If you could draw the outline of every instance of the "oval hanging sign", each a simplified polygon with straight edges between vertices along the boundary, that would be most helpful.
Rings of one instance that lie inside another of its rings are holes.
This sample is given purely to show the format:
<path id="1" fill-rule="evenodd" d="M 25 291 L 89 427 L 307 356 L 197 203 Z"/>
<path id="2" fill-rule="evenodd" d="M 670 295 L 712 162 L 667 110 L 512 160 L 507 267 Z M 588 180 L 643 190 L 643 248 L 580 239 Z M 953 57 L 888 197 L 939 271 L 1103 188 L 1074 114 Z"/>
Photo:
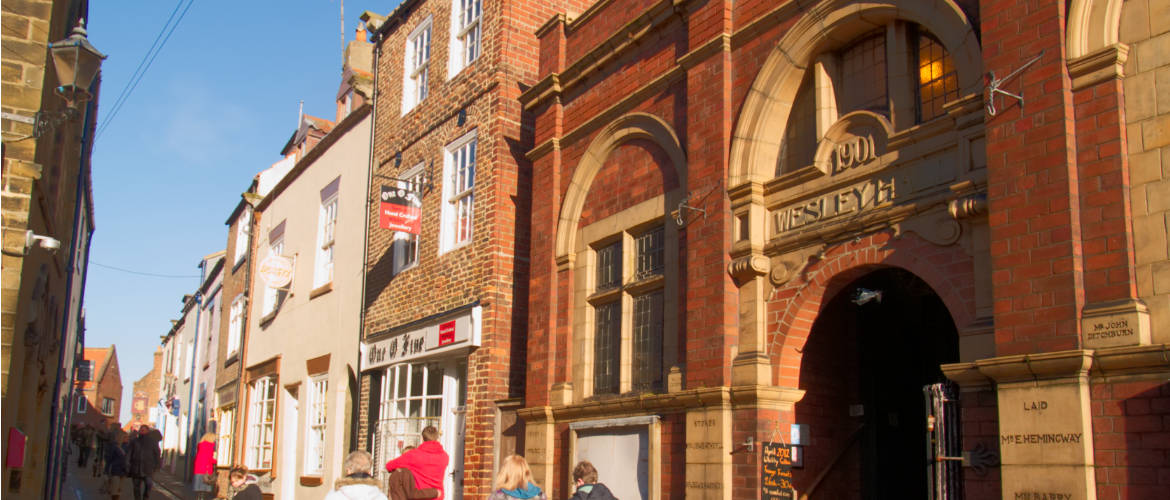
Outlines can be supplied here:
<path id="1" fill-rule="evenodd" d="M 274 254 L 268 256 L 261 261 L 257 272 L 263 281 L 270 287 L 275 288 L 279 288 L 287 286 L 291 281 L 293 273 L 293 263 L 289 258 Z"/>

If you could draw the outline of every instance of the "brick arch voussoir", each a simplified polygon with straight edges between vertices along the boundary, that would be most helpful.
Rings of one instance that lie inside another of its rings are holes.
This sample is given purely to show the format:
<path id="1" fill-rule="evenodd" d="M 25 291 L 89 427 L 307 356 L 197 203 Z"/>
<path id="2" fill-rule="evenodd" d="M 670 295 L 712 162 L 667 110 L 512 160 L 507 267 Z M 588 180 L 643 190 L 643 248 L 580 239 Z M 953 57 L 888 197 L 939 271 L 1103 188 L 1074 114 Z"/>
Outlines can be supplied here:
<path id="1" fill-rule="evenodd" d="M 826 252 L 824 259 L 809 265 L 804 274 L 805 278 L 794 280 L 776 289 L 772 296 L 790 295 L 791 299 L 780 310 L 773 331 L 769 332 L 769 357 L 773 363 L 778 386 L 799 387 L 799 376 L 803 349 L 810 337 L 812 327 L 824 306 L 850 283 L 871 272 L 885 268 L 901 268 L 923 280 L 938 295 L 958 328 L 974 319 L 973 303 L 962 293 L 973 289 L 973 273 L 956 276 L 930 260 L 929 256 L 940 256 L 954 263 L 963 263 L 971 260 L 959 246 L 939 247 L 923 240 L 912 233 L 894 238 L 890 230 L 865 236 L 854 242 L 843 243 Z"/>

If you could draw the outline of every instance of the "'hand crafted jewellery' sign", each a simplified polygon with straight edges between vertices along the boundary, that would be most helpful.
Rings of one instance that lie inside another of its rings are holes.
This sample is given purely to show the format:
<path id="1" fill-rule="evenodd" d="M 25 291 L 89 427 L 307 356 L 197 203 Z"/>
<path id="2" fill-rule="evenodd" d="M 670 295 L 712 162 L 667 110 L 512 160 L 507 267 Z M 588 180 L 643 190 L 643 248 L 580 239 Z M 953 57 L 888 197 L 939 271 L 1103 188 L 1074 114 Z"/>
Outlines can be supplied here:
<path id="1" fill-rule="evenodd" d="M 394 187 L 383 185 L 381 189 L 379 220 L 381 228 L 413 234 L 420 234 L 421 204 L 417 191 L 403 187 Z"/>

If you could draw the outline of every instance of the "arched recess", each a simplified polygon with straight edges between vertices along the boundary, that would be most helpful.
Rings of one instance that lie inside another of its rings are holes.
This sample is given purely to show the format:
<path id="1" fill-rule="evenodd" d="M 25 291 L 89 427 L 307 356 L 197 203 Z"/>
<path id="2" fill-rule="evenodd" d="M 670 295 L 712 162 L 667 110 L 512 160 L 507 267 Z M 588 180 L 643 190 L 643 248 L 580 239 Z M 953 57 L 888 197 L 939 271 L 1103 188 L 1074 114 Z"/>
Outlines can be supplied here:
<path id="1" fill-rule="evenodd" d="M 799 381 L 802 352 L 812 327 L 825 304 L 847 284 L 862 276 L 880 268 L 897 267 L 914 274 L 933 289 L 946 307 L 957 326 L 969 324 L 975 317 L 974 303 L 971 299 L 974 279 L 970 257 L 957 246 L 938 247 L 912 234 L 894 235 L 888 230 L 865 236 L 830 251 L 814 266 L 810 266 L 802 280 L 791 282 L 777 289 L 771 302 L 777 302 L 777 297 L 784 296 L 790 297 L 779 311 L 769 311 L 769 314 L 778 313 L 780 331 L 770 331 L 769 356 L 784 375 L 775 383 L 784 387 L 799 387 Z M 965 269 L 957 273 L 946 269 Z M 796 293 L 786 293 L 795 287 Z"/>
<path id="2" fill-rule="evenodd" d="M 1066 58 L 1072 60 L 1118 43 L 1123 0 L 1072 0 L 1070 4 L 1066 29 Z"/>
<path id="3" fill-rule="evenodd" d="M 982 62 L 979 42 L 968 19 L 956 3 L 950 0 L 913 0 L 902 2 L 882 2 L 856 3 L 846 0 L 829 0 L 812 7 L 782 38 L 764 64 L 753 82 L 746 98 L 732 138 L 728 185 L 732 188 L 748 182 L 764 183 L 774 176 L 783 135 L 793 101 L 809 63 L 816 54 L 846 43 L 859 35 L 899 19 L 917 23 L 937 37 L 953 58 L 957 69 L 961 96 L 982 91 Z"/>
<path id="4" fill-rule="evenodd" d="M 573 173 L 561 210 L 557 228 L 555 258 L 558 263 L 567 262 L 575 250 L 577 227 L 584 204 L 593 180 L 614 148 L 625 142 L 636 139 L 644 139 L 655 143 L 669 156 L 681 188 L 686 189 L 686 159 L 681 143 L 674 131 L 663 119 L 646 113 L 630 113 L 615 120 L 600 131 L 589 146 Z"/>

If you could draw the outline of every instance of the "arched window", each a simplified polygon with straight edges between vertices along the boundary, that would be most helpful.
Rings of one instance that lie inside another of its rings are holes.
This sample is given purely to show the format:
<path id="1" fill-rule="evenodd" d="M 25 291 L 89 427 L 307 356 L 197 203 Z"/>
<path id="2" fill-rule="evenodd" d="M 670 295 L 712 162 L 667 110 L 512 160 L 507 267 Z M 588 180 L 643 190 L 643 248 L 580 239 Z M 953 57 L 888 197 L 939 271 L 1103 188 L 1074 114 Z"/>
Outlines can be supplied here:
<path id="1" fill-rule="evenodd" d="M 779 173 L 791 172 L 811 165 L 817 144 L 832 124 L 846 114 L 856 111 L 868 111 L 887 117 L 898 131 L 943 116 L 944 104 L 959 97 L 958 78 L 953 59 L 938 39 L 917 25 L 899 21 L 856 37 L 850 42 L 827 50 L 811 58 L 804 78 L 793 99 L 781 146 Z"/>

